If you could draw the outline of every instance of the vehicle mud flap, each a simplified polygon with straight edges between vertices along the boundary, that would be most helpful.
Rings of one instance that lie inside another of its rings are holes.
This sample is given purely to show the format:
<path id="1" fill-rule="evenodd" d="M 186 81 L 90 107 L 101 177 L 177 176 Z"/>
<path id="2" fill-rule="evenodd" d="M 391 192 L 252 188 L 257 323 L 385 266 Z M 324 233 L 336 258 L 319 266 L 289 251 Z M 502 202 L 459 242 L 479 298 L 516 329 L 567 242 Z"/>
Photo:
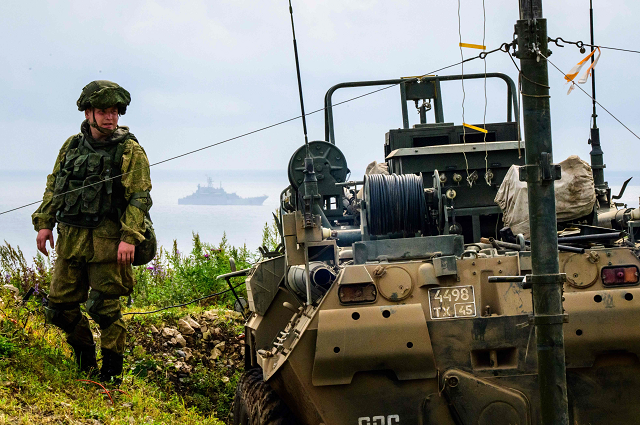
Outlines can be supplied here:
<path id="1" fill-rule="evenodd" d="M 518 390 L 501 386 L 487 380 L 479 378 L 469 373 L 454 369 L 446 372 L 443 376 L 442 386 L 444 395 L 449 403 L 450 409 L 456 423 L 462 425 L 469 425 L 473 424 L 482 425 L 502 424 L 521 425 L 531 425 L 530 403 L 526 396 Z"/>
<path id="2" fill-rule="evenodd" d="M 422 418 L 420 425 L 438 424 L 439 425 L 456 425 L 456 422 L 454 421 L 447 401 L 443 395 L 438 393 L 429 394 L 423 401 L 422 406 Z"/>

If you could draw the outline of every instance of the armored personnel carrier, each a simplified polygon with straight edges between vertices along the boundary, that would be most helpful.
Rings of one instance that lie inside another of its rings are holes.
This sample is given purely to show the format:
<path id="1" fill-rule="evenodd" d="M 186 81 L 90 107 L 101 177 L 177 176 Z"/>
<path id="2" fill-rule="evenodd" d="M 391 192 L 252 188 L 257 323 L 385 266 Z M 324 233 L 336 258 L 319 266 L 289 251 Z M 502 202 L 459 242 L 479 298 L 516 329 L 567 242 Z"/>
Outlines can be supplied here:
<path id="1" fill-rule="evenodd" d="M 333 86 L 325 96 L 325 141 L 313 141 L 295 151 L 287 167 L 290 184 L 281 194 L 279 224 L 283 249 L 266 254 L 252 269 L 233 273 L 245 274 L 250 315 L 246 324 L 245 373 L 237 389 L 234 411 L 235 424 L 376 425 L 415 424 L 541 424 L 541 386 L 535 337 L 537 325 L 545 320 L 563 323 L 570 424 L 640 423 L 636 395 L 640 387 L 640 310 L 639 265 L 637 245 L 640 209 L 617 208 L 607 186 L 595 185 L 593 196 L 599 200 L 587 215 L 557 224 L 559 250 L 547 253 L 559 257 L 565 317 L 533 315 L 531 286 L 545 282 L 530 279 L 532 265 L 528 239 L 505 228 L 501 209 L 493 201 L 511 166 L 524 166 L 515 83 L 506 75 L 495 73 L 485 75 L 506 82 L 508 112 L 505 122 L 475 124 L 487 133 L 447 121 L 443 114 L 441 84 L 463 78 L 459 75 L 348 83 Z M 398 84 L 403 127 L 387 131 L 381 154 L 385 164 L 359 181 L 347 181 L 348 164 L 334 136 L 332 94 L 340 88 Z M 407 104 L 417 105 L 422 122 L 410 128 Z M 427 123 L 426 114 L 431 106 L 435 122 Z M 464 80 L 486 78 L 482 75 L 464 75 Z"/>

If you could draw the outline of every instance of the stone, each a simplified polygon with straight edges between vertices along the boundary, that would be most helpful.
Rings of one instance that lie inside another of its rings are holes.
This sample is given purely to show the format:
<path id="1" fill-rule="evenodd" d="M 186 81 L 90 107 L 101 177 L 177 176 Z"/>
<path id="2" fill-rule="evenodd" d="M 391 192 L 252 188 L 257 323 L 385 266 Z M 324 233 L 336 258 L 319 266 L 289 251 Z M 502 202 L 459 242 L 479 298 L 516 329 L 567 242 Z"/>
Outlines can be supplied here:
<path id="1" fill-rule="evenodd" d="M 202 336 L 205 341 L 206 341 L 210 340 L 212 335 L 210 331 L 209 332 L 208 330 L 203 332 L 203 336 Z"/>
<path id="2" fill-rule="evenodd" d="M 195 333 L 195 331 L 190 324 L 185 321 L 184 319 L 180 319 L 178 322 L 178 328 L 180 332 L 181 333 L 185 335 L 191 335 Z"/>
<path id="3" fill-rule="evenodd" d="M 172 337 L 169 341 L 169 344 L 174 345 L 176 345 L 177 341 L 175 337 L 173 339 Z"/>
<path id="4" fill-rule="evenodd" d="M 168 327 L 164 327 L 162 331 L 162 336 L 167 338 L 175 336 L 178 332 L 176 329 Z"/>
<path id="5" fill-rule="evenodd" d="M 214 321 L 217 320 L 218 316 L 217 312 L 210 310 L 202 313 L 202 316 L 206 319 L 210 321 Z"/>
<path id="6" fill-rule="evenodd" d="M 236 320 L 243 319 L 243 317 L 241 313 L 234 311 L 230 310 L 226 310 L 228 311 L 225 311 L 225 317 L 234 319 Z"/>
<path id="7" fill-rule="evenodd" d="M 4 286 L 3 284 L 3 288 L 8 290 L 14 292 L 15 295 L 19 294 L 19 290 L 18 288 L 14 286 L 9 284 L 5 284 Z"/>
<path id="8" fill-rule="evenodd" d="M 230 380 L 229 378 L 225 376 L 225 377 L 222 378 L 222 380 L 224 383 L 228 383 Z"/>
<path id="9" fill-rule="evenodd" d="M 210 358 L 211 360 L 215 360 L 219 358 L 222 354 L 220 350 L 218 348 L 214 348 L 211 353 L 211 357 Z"/>
<path id="10" fill-rule="evenodd" d="M 222 353 L 225 349 L 226 343 L 224 341 L 217 344 L 216 344 L 214 348 L 220 350 Z"/>
<path id="11" fill-rule="evenodd" d="M 200 324 L 194 320 L 194 319 L 189 316 L 188 316 L 184 319 L 186 323 L 187 323 L 194 329 L 200 329 Z"/>
<path id="12" fill-rule="evenodd" d="M 192 350 L 192 349 L 188 347 L 184 347 L 182 351 L 185 353 L 185 361 L 187 361 L 191 358 L 193 357 Z"/>
<path id="13" fill-rule="evenodd" d="M 186 347 L 187 344 L 185 339 L 181 334 L 177 334 L 175 338 L 177 343 L 180 347 Z"/>
<path id="14" fill-rule="evenodd" d="M 157 328 L 153 325 L 151 325 L 149 329 L 150 329 L 150 330 L 153 334 L 157 334 L 159 332 Z"/>
<path id="15" fill-rule="evenodd" d="M 176 353 L 179 357 L 186 358 L 186 354 L 185 352 L 181 350 L 177 350 Z"/>

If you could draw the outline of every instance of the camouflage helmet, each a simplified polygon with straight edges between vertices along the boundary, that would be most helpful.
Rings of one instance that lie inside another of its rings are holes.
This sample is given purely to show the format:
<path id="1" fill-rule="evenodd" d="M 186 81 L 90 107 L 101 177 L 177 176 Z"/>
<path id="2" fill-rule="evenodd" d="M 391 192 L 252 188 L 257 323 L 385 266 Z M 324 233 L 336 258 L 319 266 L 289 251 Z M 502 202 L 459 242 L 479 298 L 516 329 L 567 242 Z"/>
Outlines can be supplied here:
<path id="1" fill-rule="evenodd" d="M 115 83 L 107 80 L 97 80 L 90 83 L 84 87 L 80 96 L 77 102 L 78 110 L 83 111 L 91 107 L 102 109 L 106 109 L 116 105 L 120 115 L 124 115 L 131 100 L 129 92 Z"/>

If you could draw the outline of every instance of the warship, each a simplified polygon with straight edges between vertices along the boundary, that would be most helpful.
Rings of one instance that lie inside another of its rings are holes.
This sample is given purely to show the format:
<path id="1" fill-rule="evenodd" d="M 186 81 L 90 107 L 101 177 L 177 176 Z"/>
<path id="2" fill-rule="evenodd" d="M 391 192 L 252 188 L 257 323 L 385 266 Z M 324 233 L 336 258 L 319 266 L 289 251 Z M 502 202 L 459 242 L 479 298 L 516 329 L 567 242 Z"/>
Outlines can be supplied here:
<path id="1" fill-rule="evenodd" d="M 217 188 L 213 186 L 213 179 L 208 177 L 207 180 L 207 186 L 201 186 L 199 183 L 196 192 L 183 198 L 178 199 L 178 204 L 183 205 L 262 205 L 264 201 L 268 196 L 265 195 L 256 197 L 242 198 L 235 193 L 228 193 L 223 189 L 221 185 Z"/>

